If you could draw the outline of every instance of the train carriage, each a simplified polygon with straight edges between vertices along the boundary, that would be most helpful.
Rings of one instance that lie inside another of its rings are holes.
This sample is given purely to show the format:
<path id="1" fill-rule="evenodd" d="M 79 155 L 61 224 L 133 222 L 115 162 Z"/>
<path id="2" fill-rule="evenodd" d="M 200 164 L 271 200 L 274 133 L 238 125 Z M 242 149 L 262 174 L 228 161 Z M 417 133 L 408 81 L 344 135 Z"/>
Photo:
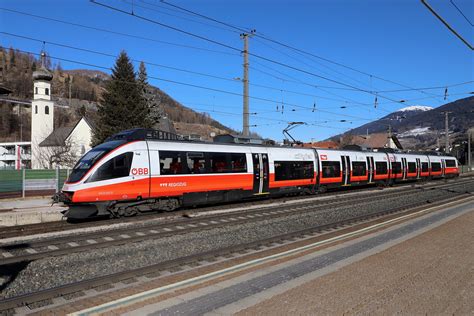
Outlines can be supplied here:
<path id="1" fill-rule="evenodd" d="M 322 190 L 329 188 L 340 186 L 346 186 L 379 183 L 386 183 L 389 178 L 390 167 L 388 163 L 388 157 L 386 153 L 378 152 L 369 152 L 342 150 L 316 149 L 319 157 L 320 180 L 319 182 Z"/>

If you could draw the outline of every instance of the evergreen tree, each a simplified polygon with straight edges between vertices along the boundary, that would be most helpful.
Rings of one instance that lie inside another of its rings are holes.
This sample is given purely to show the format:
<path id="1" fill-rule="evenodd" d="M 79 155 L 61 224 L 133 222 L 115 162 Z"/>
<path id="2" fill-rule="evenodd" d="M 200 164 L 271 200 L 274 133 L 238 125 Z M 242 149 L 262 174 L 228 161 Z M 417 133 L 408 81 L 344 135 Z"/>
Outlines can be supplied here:
<path id="1" fill-rule="evenodd" d="M 111 80 L 106 83 L 106 91 L 102 94 L 102 99 L 98 107 L 98 121 L 97 128 L 94 133 L 93 145 L 101 144 L 107 137 L 123 130 L 142 127 L 146 128 L 150 127 L 148 116 L 149 109 L 142 95 L 140 84 L 136 78 L 133 66 L 125 51 L 122 51 L 117 59 L 112 72 Z"/>
<path id="2" fill-rule="evenodd" d="M 149 110 L 149 114 L 147 123 L 152 127 L 158 124 L 160 120 L 163 117 L 163 113 L 159 106 L 159 102 L 157 102 L 156 97 L 151 88 L 148 84 L 147 73 L 145 65 L 142 60 L 139 66 L 138 79 L 143 98 L 146 103 Z"/>

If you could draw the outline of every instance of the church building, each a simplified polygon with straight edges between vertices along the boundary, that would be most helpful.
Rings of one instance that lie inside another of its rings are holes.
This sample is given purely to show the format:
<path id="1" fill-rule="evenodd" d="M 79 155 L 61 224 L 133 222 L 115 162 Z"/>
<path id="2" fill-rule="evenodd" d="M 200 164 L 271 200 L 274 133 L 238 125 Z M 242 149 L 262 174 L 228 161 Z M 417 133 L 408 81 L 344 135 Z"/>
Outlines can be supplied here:
<path id="1" fill-rule="evenodd" d="M 49 169 L 58 167 L 63 168 L 71 168 L 74 164 L 85 152 L 89 150 L 92 137 L 92 129 L 91 125 L 86 118 L 82 118 L 72 126 L 68 127 L 64 127 L 54 128 L 54 113 L 55 103 L 51 97 L 52 92 L 51 87 L 51 82 L 53 78 L 53 74 L 46 68 L 44 63 L 45 55 L 43 52 L 41 68 L 33 73 L 33 99 L 31 103 L 31 142 L 18 142 L 0 143 L 0 168 L 19 169 L 25 168 L 40 169 Z"/>

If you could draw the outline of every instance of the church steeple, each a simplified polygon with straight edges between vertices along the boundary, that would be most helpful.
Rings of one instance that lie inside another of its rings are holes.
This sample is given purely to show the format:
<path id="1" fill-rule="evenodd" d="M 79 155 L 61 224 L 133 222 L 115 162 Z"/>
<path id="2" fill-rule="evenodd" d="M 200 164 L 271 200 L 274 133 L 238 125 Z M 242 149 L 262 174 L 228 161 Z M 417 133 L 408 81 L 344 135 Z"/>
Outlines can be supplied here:
<path id="1" fill-rule="evenodd" d="M 39 144 L 53 132 L 54 116 L 54 103 L 51 99 L 51 83 L 53 76 L 51 72 L 46 67 L 46 55 L 43 50 L 41 53 L 41 67 L 33 73 L 33 93 L 31 125 L 32 158 L 32 168 L 41 168 L 40 157 L 36 154 L 40 152 Z"/>
<path id="2" fill-rule="evenodd" d="M 51 83 L 53 76 L 51 72 L 45 67 L 45 63 L 46 55 L 43 50 L 41 53 L 41 68 L 33 72 L 34 90 L 34 99 L 44 99 L 51 100 Z"/>

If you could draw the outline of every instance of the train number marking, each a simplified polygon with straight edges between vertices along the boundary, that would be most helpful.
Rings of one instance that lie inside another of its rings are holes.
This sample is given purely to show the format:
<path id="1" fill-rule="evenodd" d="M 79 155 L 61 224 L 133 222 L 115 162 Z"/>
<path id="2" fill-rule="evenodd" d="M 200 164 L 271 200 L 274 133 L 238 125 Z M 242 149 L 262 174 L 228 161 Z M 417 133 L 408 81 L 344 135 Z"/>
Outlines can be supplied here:
<path id="1" fill-rule="evenodd" d="M 147 168 L 132 168 L 131 172 L 133 176 L 134 175 L 147 175 L 149 173 L 149 169 Z"/>

